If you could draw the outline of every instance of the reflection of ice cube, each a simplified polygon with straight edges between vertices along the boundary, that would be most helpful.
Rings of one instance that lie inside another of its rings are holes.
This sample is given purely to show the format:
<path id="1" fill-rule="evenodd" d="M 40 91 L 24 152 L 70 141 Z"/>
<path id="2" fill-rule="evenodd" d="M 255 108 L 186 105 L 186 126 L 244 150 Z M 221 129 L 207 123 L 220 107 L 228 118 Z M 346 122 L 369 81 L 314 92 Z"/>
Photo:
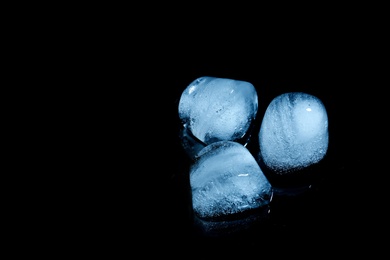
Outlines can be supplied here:
<path id="1" fill-rule="evenodd" d="M 180 135 L 181 143 L 184 149 L 184 150 L 191 159 L 195 159 L 196 158 L 198 153 L 206 146 L 206 144 L 202 142 L 192 135 L 190 131 L 185 127 L 184 126 L 181 130 Z"/>
<path id="2" fill-rule="evenodd" d="M 219 141 L 211 144 L 202 149 L 198 155 L 199 156 L 190 169 L 190 183 L 192 194 L 193 211 L 201 218 L 210 218 L 227 216 L 232 214 L 245 212 L 269 204 L 272 196 L 272 189 L 270 184 L 252 154 L 242 145 L 238 143 L 230 141 Z"/>
<path id="3" fill-rule="evenodd" d="M 257 93 L 253 85 L 248 82 L 230 79 L 210 77 L 201 77 L 189 84 L 182 94 L 179 103 L 179 117 L 185 127 L 190 130 L 195 137 L 206 144 L 209 144 L 216 141 L 226 140 L 235 141 L 245 136 L 250 128 L 256 116 L 258 108 L 258 100 Z"/>
<path id="4" fill-rule="evenodd" d="M 195 231 L 197 231 L 199 235 L 207 237 L 222 237 L 235 236 L 247 232 L 252 228 L 254 233 L 257 231 L 253 228 L 258 228 L 264 225 L 269 221 L 270 217 L 270 207 L 261 207 L 250 214 L 246 214 L 237 218 L 227 218 L 222 220 L 208 219 L 210 220 L 200 218 L 195 215 L 193 216 Z M 262 231 L 265 232 L 264 228 Z M 247 235 L 249 234 L 245 233 Z"/>
<path id="5" fill-rule="evenodd" d="M 322 160 L 326 153 L 328 148 L 328 119 L 326 110 L 322 102 L 316 97 L 309 94 L 298 92 L 293 92 L 280 95 L 273 99 L 267 108 L 259 132 L 260 158 L 267 167 L 281 174 L 302 169 L 314 164 Z"/>

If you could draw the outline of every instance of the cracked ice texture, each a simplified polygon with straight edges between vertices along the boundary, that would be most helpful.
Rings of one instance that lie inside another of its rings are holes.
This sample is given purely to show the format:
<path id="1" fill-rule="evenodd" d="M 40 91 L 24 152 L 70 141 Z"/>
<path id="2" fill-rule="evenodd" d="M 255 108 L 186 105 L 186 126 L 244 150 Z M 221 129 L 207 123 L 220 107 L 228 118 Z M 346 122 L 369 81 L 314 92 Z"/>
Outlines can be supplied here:
<path id="1" fill-rule="evenodd" d="M 201 218 L 211 218 L 225 216 L 246 211 L 268 205 L 271 199 L 272 191 L 271 185 L 263 173 L 256 160 L 248 150 L 242 145 L 236 142 L 228 141 L 219 141 L 211 144 L 202 149 L 196 162 L 191 166 L 190 173 L 190 183 L 192 194 L 192 203 L 194 212 Z"/>
<path id="2" fill-rule="evenodd" d="M 258 100 L 257 93 L 254 87 L 251 83 L 243 81 L 223 78 L 209 77 L 200 77 L 188 85 L 181 95 L 179 103 L 179 116 L 183 125 L 189 129 L 194 136 L 204 143 L 207 144 L 218 141 L 227 140 L 234 141 L 244 137 L 256 116 L 258 108 Z"/>
<path id="3" fill-rule="evenodd" d="M 293 92 L 280 95 L 273 99 L 267 108 L 263 118 L 259 133 L 260 157 L 267 167 L 281 174 L 304 168 L 316 163 L 323 159 L 328 149 L 328 118 L 326 110 L 321 100 L 314 96 L 306 93 L 298 92 Z"/>

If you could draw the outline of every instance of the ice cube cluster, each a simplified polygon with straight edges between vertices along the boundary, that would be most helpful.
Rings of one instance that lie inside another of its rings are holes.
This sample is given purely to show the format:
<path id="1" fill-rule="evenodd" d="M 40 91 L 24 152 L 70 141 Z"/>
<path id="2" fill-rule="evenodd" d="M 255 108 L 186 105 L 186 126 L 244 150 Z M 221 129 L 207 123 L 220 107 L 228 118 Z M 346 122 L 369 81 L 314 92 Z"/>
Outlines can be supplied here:
<path id="1" fill-rule="evenodd" d="M 192 198 L 192 207 L 197 216 L 207 219 L 232 215 L 252 210 L 269 204 L 272 198 L 273 188 L 269 179 L 264 173 L 261 165 L 281 176 L 290 174 L 320 162 L 326 154 L 328 147 L 328 119 L 325 107 L 319 98 L 307 93 L 299 92 L 285 93 L 275 97 L 268 106 L 261 121 L 259 132 L 254 134 L 258 142 L 258 153 L 254 154 L 248 150 L 246 145 L 250 140 L 249 135 L 258 112 L 258 98 L 256 88 L 249 82 L 225 78 L 209 77 L 200 77 L 189 84 L 183 91 L 179 101 L 178 110 L 179 116 L 183 130 L 183 147 L 192 152 L 188 153 L 193 159 L 193 163 L 190 167 L 190 183 Z"/>

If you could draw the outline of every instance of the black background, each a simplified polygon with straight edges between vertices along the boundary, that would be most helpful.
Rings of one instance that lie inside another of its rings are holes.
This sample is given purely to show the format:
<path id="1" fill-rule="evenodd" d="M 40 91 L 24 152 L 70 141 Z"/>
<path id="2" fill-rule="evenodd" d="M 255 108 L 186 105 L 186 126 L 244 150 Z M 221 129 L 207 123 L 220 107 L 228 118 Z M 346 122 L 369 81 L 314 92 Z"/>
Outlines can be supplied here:
<path id="1" fill-rule="evenodd" d="M 28 107 L 22 109 L 30 118 L 14 117 L 24 125 L 18 128 L 23 146 L 13 145 L 30 159 L 16 157 L 15 165 L 27 166 L 27 178 L 17 172 L 14 176 L 27 184 L 28 189 L 20 196 L 17 189 L 7 197 L 21 197 L 21 202 L 14 203 L 17 224 L 10 226 L 13 236 L 32 246 L 28 248 L 9 237 L 9 241 L 22 253 L 33 249 L 49 254 L 87 256 L 91 255 L 126 258 L 168 257 L 182 258 L 214 256 L 245 257 L 326 257 L 374 256 L 383 250 L 387 252 L 388 209 L 386 141 L 386 114 L 388 77 L 385 14 L 381 14 L 382 7 L 368 7 L 367 3 L 337 4 L 276 3 L 274 7 L 234 3 L 212 6 L 199 3 L 186 5 L 146 2 L 147 7 L 101 3 L 53 8 L 43 14 L 32 12 L 15 32 L 15 50 L 6 49 L 13 61 L 5 66 L 13 70 L 15 82 L 23 78 L 27 83 L 17 85 L 18 96 L 26 93 Z M 258 94 L 258 125 L 271 100 L 282 93 L 300 91 L 317 96 L 326 106 L 329 122 L 329 149 L 321 166 L 320 177 L 309 192 L 293 196 L 273 199 L 268 216 L 264 221 L 234 233 L 209 236 L 198 231 L 193 221 L 188 176 L 189 159 L 180 144 L 179 131 L 178 103 L 183 90 L 194 80 L 204 75 L 246 81 L 253 84 Z M 24 70 L 15 70 L 15 63 Z"/>

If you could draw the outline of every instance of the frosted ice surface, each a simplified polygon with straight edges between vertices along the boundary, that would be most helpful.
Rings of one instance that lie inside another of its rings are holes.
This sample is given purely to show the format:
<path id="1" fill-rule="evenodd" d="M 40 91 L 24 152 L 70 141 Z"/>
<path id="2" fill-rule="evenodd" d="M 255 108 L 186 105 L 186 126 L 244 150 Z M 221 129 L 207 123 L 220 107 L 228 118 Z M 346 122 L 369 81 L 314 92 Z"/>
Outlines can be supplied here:
<path id="1" fill-rule="evenodd" d="M 260 157 L 266 166 L 280 173 L 284 173 L 303 168 L 318 162 L 325 156 L 328 148 L 328 118 L 326 110 L 321 100 L 314 96 L 306 93 L 298 92 L 292 92 L 280 95 L 273 99 L 267 108 L 263 118 L 259 133 Z"/>
<path id="2" fill-rule="evenodd" d="M 191 132 L 194 136 L 204 143 L 209 144 L 216 141 L 227 140 L 234 141 L 244 137 L 256 116 L 258 108 L 258 99 L 256 90 L 252 84 L 248 82 L 237 80 L 223 78 L 209 77 L 200 77 L 188 85 L 181 95 L 178 108 L 181 121 Z"/>
<path id="3" fill-rule="evenodd" d="M 210 218 L 224 216 L 242 212 L 269 204 L 272 196 L 272 189 L 270 183 L 263 173 L 256 160 L 248 150 L 242 145 L 236 142 L 228 141 L 221 141 L 210 144 L 201 150 L 197 159 L 190 169 L 190 183 L 192 194 L 192 203 L 194 212 L 201 218 Z"/>

